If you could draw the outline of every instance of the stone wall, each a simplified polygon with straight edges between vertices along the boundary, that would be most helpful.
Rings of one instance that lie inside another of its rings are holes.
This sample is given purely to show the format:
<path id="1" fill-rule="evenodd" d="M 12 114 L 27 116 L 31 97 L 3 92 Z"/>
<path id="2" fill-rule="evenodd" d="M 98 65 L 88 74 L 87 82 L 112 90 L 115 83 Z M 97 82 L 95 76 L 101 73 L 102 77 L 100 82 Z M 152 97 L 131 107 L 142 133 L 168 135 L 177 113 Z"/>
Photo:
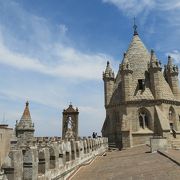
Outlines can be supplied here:
<path id="1" fill-rule="evenodd" d="M 3 163 L 5 158 L 8 154 L 10 150 L 10 139 L 12 138 L 13 130 L 14 129 L 8 128 L 8 125 L 0 124 L 0 168 Z"/>
<path id="2" fill-rule="evenodd" d="M 100 155 L 106 151 L 108 147 L 108 142 L 107 138 L 97 138 L 93 139 L 89 138 L 83 138 L 82 140 L 76 141 L 68 141 L 56 140 L 54 139 L 50 141 L 46 140 L 39 141 L 33 145 L 28 145 L 11 151 L 5 162 L 2 167 L 4 171 L 4 175 L 1 176 L 0 179 L 17 180 L 34 180 L 65 179 L 80 166 L 84 163 L 93 159 L 96 155 Z"/>
<path id="3" fill-rule="evenodd" d="M 132 136 L 133 142 L 133 146 L 135 146 L 145 144 L 150 144 L 150 137 L 154 136 L 153 135 L 153 133 L 133 133 Z"/>

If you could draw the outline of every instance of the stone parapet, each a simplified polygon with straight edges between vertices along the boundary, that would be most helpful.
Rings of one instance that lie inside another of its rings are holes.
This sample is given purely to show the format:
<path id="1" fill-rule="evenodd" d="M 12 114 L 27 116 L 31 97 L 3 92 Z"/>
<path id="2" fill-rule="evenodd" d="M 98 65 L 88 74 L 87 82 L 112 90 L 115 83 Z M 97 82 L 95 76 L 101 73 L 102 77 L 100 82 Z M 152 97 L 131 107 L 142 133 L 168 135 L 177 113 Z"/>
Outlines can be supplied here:
<path id="1" fill-rule="evenodd" d="M 19 148 L 15 150 L 11 150 L 8 157 L 7 157 L 5 162 L 2 167 L 3 173 L 1 175 L 2 179 L 6 179 L 11 180 L 12 178 L 15 180 L 22 180 L 20 179 L 26 180 L 33 179 L 31 180 L 54 179 L 63 179 L 67 177 L 80 166 L 84 163 L 90 160 L 97 155 L 104 153 L 108 148 L 108 138 L 83 138 L 83 140 L 75 141 L 74 140 L 70 141 L 64 141 L 60 140 L 56 141 L 55 140 L 44 143 L 39 143 L 39 141 L 33 146 L 26 146 Z"/>

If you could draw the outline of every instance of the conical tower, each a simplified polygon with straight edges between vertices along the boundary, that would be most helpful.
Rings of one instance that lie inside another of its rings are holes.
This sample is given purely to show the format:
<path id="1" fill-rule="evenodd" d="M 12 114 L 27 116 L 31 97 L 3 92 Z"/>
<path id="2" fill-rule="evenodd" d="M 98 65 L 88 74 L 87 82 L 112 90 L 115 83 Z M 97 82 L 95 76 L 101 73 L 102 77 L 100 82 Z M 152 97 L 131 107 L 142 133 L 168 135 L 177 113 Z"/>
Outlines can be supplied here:
<path id="1" fill-rule="evenodd" d="M 17 120 L 16 125 L 16 129 L 15 127 L 16 132 L 16 136 L 18 140 L 18 144 L 21 145 L 26 144 L 28 142 L 32 141 L 34 136 L 34 130 L 35 132 L 34 125 L 32 122 L 30 113 L 29 108 L 29 103 L 27 100 L 26 104 L 23 114 L 19 122 Z"/>

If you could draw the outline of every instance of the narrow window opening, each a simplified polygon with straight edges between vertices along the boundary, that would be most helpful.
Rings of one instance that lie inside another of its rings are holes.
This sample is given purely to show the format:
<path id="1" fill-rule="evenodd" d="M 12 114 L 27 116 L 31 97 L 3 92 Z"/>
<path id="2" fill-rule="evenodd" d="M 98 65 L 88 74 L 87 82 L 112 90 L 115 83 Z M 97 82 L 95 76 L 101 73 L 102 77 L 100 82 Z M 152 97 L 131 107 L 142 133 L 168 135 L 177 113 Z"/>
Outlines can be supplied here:
<path id="1" fill-rule="evenodd" d="M 139 116 L 139 123 L 141 128 L 144 128 L 143 123 L 143 117 L 141 116 Z"/>
<path id="2" fill-rule="evenodd" d="M 147 114 L 145 117 L 145 127 L 149 127 Z"/>
<path id="3" fill-rule="evenodd" d="M 145 80 L 143 79 L 138 79 L 138 84 L 139 90 L 144 90 L 145 88 Z"/>

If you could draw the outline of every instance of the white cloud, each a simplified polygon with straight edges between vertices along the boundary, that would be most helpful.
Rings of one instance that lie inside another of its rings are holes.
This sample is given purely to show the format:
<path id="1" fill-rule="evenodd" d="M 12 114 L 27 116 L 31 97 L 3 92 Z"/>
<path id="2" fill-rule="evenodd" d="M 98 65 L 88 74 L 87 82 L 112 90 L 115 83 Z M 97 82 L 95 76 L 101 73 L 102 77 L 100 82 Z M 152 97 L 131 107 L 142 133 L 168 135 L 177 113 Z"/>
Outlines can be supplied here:
<path id="1" fill-rule="evenodd" d="M 179 0 L 175 0 L 171 1 L 167 0 L 101 0 L 105 3 L 109 3 L 114 5 L 125 14 L 132 17 L 132 16 L 136 16 L 143 12 L 145 12 L 149 11 L 153 9 L 155 10 L 155 9 L 159 11 L 165 11 L 176 10 L 180 9 L 180 4 Z"/>
<path id="2" fill-rule="evenodd" d="M 98 80 L 102 78 L 102 72 L 105 67 L 107 58 L 106 57 L 111 58 L 107 55 L 96 52 L 84 52 L 71 45 L 71 41 L 66 34 L 68 28 L 65 24 L 61 24 L 53 28 L 48 20 L 33 14 L 31 14 L 26 11 L 17 3 L 13 3 L 8 1 L 9 5 L 10 13 L 13 12 L 16 14 L 13 14 L 16 18 L 18 20 L 15 29 L 11 29 L 5 24 L 0 23 L 0 63 L 22 70 L 32 71 L 55 77 L 60 77 L 83 80 Z M 20 36 L 19 38 L 19 34 L 24 34 Z M 6 2 L 0 2 L 4 4 Z M 17 31 L 14 30 L 17 28 Z"/>
<path id="3" fill-rule="evenodd" d="M 154 7 L 154 0 L 101 0 L 105 3 L 110 3 L 118 7 L 119 11 L 120 10 L 129 16 L 136 16 L 142 12 L 148 9 L 150 9 Z"/>
<path id="4" fill-rule="evenodd" d="M 83 53 L 71 47 L 68 47 L 61 44 L 57 44 L 54 48 L 54 53 L 56 53 L 57 60 L 56 60 L 55 64 L 47 64 L 47 62 L 43 63 L 43 59 L 31 58 L 29 57 L 24 54 L 11 51 L 0 41 L 0 63 L 4 64 L 23 70 L 29 70 L 41 73 L 52 76 L 59 77 L 66 77 L 74 79 L 76 78 L 85 79 L 101 79 L 101 75 L 106 63 L 105 55 L 101 54 L 89 54 Z"/>

